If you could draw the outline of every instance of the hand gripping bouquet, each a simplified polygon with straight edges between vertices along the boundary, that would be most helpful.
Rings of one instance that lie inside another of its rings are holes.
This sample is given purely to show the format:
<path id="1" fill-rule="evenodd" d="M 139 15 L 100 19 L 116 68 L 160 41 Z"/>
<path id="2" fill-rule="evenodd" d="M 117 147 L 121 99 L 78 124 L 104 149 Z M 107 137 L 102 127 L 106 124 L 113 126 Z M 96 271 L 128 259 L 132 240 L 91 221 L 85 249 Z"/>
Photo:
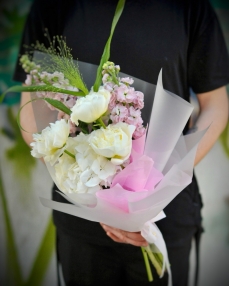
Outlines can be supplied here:
<path id="1" fill-rule="evenodd" d="M 60 191 L 58 191 L 70 204 L 56 202 L 43 198 L 39 198 L 44 206 L 89 220 L 104 223 L 111 226 L 131 232 L 140 231 L 142 235 L 150 244 L 146 247 L 142 247 L 143 255 L 149 281 L 153 281 L 149 260 L 154 266 L 161 278 L 166 269 L 169 275 L 168 285 L 172 285 L 172 280 L 168 256 L 165 243 L 162 235 L 155 222 L 165 217 L 162 209 L 191 182 L 196 151 L 199 142 L 205 131 L 186 135 L 181 135 L 193 109 L 191 105 L 176 95 L 163 89 L 162 80 L 162 71 L 160 72 L 156 89 L 153 85 L 120 73 L 120 67 L 109 61 L 111 41 L 115 27 L 123 10 L 125 1 L 119 0 L 111 27 L 111 32 L 105 47 L 96 75 L 94 84 L 89 91 L 80 74 L 78 64 L 73 61 L 70 51 L 63 39 L 57 36 L 50 44 L 49 49 L 38 42 L 33 48 L 41 52 L 32 59 L 27 55 L 21 56 L 21 65 L 28 74 L 25 87 L 15 86 L 6 91 L 28 91 L 33 92 L 32 99 L 34 109 L 37 125 L 43 129 L 40 133 L 33 134 L 32 155 L 37 158 L 43 158 L 49 172 Z M 42 110 L 37 103 L 44 100 L 58 118 L 53 122 L 42 115 Z M 144 127 L 141 113 L 144 103 L 150 106 L 154 95 L 153 109 L 148 111 L 149 125 Z M 95 66 L 88 64 L 79 63 L 85 77 L 90 77 L 92 83 Z M 136 87 L 145 91 L 145 98 L 141 91 L 136 91 Z M 0 98 L 4 98 L 6 92 Z"/>

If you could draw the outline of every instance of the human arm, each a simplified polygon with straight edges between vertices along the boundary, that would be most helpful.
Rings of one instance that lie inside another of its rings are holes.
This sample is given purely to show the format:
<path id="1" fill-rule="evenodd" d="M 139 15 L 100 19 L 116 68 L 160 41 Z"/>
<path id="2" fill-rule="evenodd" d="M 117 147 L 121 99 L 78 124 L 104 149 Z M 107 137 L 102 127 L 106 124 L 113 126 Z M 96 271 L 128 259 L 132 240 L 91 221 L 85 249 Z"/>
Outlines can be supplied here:
<path id="1" fill-rule="evenodd" d="M 226 90 L 225 86 L 216 89 L 209 92 L 196 94 L 199 102 L 200 112 L 196 122 L 195 126 L 198 130 L 202 130 L 209 127 L 206 133 L 200 143 L 198 147 L 196 156 L 195 161 L 195 165 L 198 164 L 209 151 L 213 146 L 224 129 L 227 123 L 228 119 L 228 99 Z"/>

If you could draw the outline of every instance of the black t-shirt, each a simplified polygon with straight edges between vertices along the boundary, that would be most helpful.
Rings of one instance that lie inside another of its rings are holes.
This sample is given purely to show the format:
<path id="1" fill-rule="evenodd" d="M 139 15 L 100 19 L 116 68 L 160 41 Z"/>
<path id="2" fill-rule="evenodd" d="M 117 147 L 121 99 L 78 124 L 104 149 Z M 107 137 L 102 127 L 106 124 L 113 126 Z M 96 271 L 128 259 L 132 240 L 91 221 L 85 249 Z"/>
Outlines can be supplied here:
<path id="1" fill-rule="evenodd" d="M 116 28 L 111 45 L 111 55 L 110 60 L 121 66 L 121 71 L 151 83 L 156 84 L 159 71 L 163 67 L 163 82 L 165 89 L 175 93 L 188 101 L 191 87 L 195 93 L 208 92 L 229 83 L 229 62 L 226 48 L 216 15 L 207 0 L 127 0 L 123 13 Z M 65 36 L 68 46 L 72 48 L 73 57 L 82 61 L 98 65 L 107 39 L 109 35 L 117 0 L 70 0 L 66 1 L 56 0 L 35 0 L 33 4 L 25 27 L 20 54 L 24 54 L 23 44 L 30 45 L 37 40 L 47 44 L 47 40 L 44 36 L 44 28 L 48 28 L 50 36 L 61 35 Z M 200 202 L 195 179 L 190 186 L 173 200 L 165 210 L 168 218 L 159 223 L 165 238 L 169 244 L 182 242 L 182 237 L 192 235 L 185 232 L 186 227 L 195 227 L 200 219 L 199 215 L 195 215 L 195 207 L 200 208 Z M 104 234 L 102 229 L 97 224 L 64 214 L 55 212 L 54 217 L 56 225 L 67 229 L 77 235 L 82 235 L 82 228 L 87 237 L 92 236 L 95 240 L 95 233 L 102 238 Z M 18 64 L 15 71 L 14 79 L 23 81 L 26 75 Z M 57 200 L 62 201 L 58 194 L 53 195 Z M 182 227 L 182 233 L 173 229 Z"/>
<path id="2" fill-rule="evenodd" d="M 228 83 L 229 79 L 229 62 L 226 48 L 216 16 L 208 1 L 189 0 L 185 1 L 179 0 L 165 0 L 161 1 L 151 0 L 127 0 L 124 11 L 116 28 L 111 46 L 111 61 L 121 65 L 121 71 L 151 83 L 156 84 L 157 79 L 160 69 L 163 68 L 163 80 L 165 88 L 188 100 L 190 87 L 197 93 L 210 91 Z M 25 28 L 22 43 L 29 45 L 37 40 L 47 44 L 47 40 L 44 36 L 44 28 L 48 28 L 50 36 L 59 35 L 64 35 L 75 59 L 95 64 L 99 64 L 102 53 L 109 34 L 112 20 L 117 2 L 117 0 L 72 0 L 68 1 L 56 0 L 34 0 Z M 18 80 L 24 80 L 25 74 L 19 65 L 17 66 L 14 78 Z M 23 54 L 24 49 L 23 45 L 19 54 Z"/>

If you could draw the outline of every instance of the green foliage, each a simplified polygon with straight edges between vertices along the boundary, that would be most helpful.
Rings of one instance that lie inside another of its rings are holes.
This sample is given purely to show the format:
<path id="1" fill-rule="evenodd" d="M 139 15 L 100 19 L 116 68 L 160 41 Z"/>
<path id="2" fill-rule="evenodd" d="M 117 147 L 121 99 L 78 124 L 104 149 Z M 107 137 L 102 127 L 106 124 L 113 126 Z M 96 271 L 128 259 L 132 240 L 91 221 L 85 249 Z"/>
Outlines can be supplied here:
<path id="1" fill-rule="evenodd" d="M 79 121 L 79 125 L 78 126 L 84 134 L 89 134 L 88 125 L 89 127 L 88 123 L 83 122 L 79 120 L 78 123 Z"/>
<path id="2" fill-rule="evenodd" d="M 11 218 L 6 197 L 6 190 L 3 183 L 2 174 L 0 168 L 0 197 L 4 219 L 6 239 L 7 245 L 6 244 L 7 254 L 7 273 L 10 285 L 21 286 L 31 286 L 29 285 L 37 286 L 41 285 L 45 275 L 49 263 L 53 254 L 55 242 L 54 241 L 55 232 L 51 217 L 50 217 L 39 248 L 38 250 L 30 273 L 28 279 L 24 280 L 23 277 L 16 244 Z M 29 147 L 27 146 L 22 137 L 14 115 L 11 108 L 8 108 L 7 113 L 7 119 L 10 124 L 11 130 L 4 128 L 0 134 L 6 136 L 15 143 L 14 146 L 6 150 L 6 157 L 12 162 L 15 169 L 16 180 L 24 179 L 28 186 L 32 172 L 37 161 L 31 156 Z"/>
<path id="3" fill-rule="evenodd" d="M 39 286 L 41 285 L 46 272 L 54 250 L 55 246 L 55 229 L 52 221 L 52 217 L 50 217 L 43 237 L 39 248 L 34 261 L 30 274 L 27 281 L 22 285 L 25 286 Z"/>
<path id="4" fill-rule="evenodd" d="M 8 272 L 10 268 L 9 278 L 13 279 L 16 283 L 15 285 L 18 286 L 22 286 L 23 284 L 23 279 L 22 274 L 17 252 L 16 245 L 14 238 L 13 230 L 11 221 L 7 202 L 6 197 L 6 192 L 4 188 L 1 171 L 1 168 L 0 171 L 0 198 L 2 203 L 3 215 L 4 217 L 7 247 L 7 266 Z"/>
<path id="5" fill-rule="evenodd" d="M 220 142 L 221 142 L 226 155 L 227 155 L 228 159 L 229 157 L 229 122 L 228 122 L 226 127 L 220 137 Z"/>
<path id="6" fill-rule="evenodd" d="M 12 80 L 12 76 L 16 62 L 22 32 L 28 11 L 32 0 L 23 0 L 11 1 L 3 0 L 3 3 L 7 1 L 8 5 L 4 5 L 1 0 L 0 19 L 0 28 L 1 26 L 0 40 L 0 93 L 16 83 Z M 20 102 L 20 96 L 11 92 L 5 99 L 4 103 L 11 105 Z M 12 1 L 11 5 L 8 3 Z"/>
<path id="7" fill-rule="evenodd" d="M 13 163 L 15 174 L 18 180 L 26 180 L 27 182 L 31 179 L 32 171 L 36 164 L 36 160 L 31 156 L 29 146 L 25 143 L 23 139 L 19 128 L 17 124 L 15 116 L 14 116 L 11 108 L 8 108 L 7 113 L 7 117 L 8 121 L 10 124 L 12 131 L 7 133 L 5 128 L 0 131 L 2 135 L 6 136 L 10 139 L 14 139 L 14 146 L 6 150 L 6 156 L 9 161 L 13 162 Z"/>
<path id="8" fill-rule="evenodd" d="M 109 60 L 110 54 L 110 48 L 111 42 L 115 28 L 123 11 L 125 3 L 125 0 L 119 0 L 112 23 L 110 35 L 105 46 L 104 51 L 101 58 L 100 64 L 97 70 L 97 74 L 95 82 L 93 88 L 95 92 L 97 92 L 101 84 L 102 78 L 102 73 L 103 65 Z"/>
<path id="9" fill-rule="evenodd" d="M 27 281 L 24 281 L 19 260 L 18 255 L 13 229 L 7 202 L 6 197 L 6 192 L 4 188 L 1 172 L 0 168 L 0 198 L 2 205 L 5 227 L 6 231 L 7 253 L 7 267 L 9 279 L 11 279 L 12 285 L 19 286 L 39 286 L 42 282 L 53 254 L 55 243 L 55 231 L 54 226 L 52 222 L 52 218 L 50 217 L 39 248 L 36 255 L 32 268 Z"/>
<path id="10" fill-rule="evenodd" d="M 45 35 L 48 39 L 50 44 L 48 48 L 42 43 L 36 42 L 36 44 L 32 45 L 32 50 L 42 52 L 42 59 L 40 60 L 36 58 L 32 59 L 36 64 L 40 65 L 41 71 L 49 72 L 52 73 L 56 71 L 64 73 L 65 78 L 67 78 L 72 86 L 76 87 L 84 93 L 84 95 L 88 94 L 89 92 L 82 78 L 82 76 L 79 70 L 78 64 L 74 62 L 72 57 L 71 50 L 67 45 L 65 40 L 60 36 L 56 36 L 51 40 L 49 37 L 47 30 Z"/>
<path id="11" fill-rule="evenodd" d="M 60 101 L 49 98 L 44 98 L 44 100 L 59 110 L 60 110 L 69 115 L 71 115 L 71 110 L 68 108 L 61 102 Z"/>
<path id="12" fill-rule="evenodd" d="M 0 94 L 0 104 L 3 100 L 7 93 L 12 92 L 29 92 L 42 91 L 53 92 L 57 92 L 71 95 L 76 96 L 83 96 L 83 93 L 64 89 L 55 87 L 56 86 L 48 85 L 39 85 L 37 86 L 14 86 L 5 91 L 1 96 Z"/>

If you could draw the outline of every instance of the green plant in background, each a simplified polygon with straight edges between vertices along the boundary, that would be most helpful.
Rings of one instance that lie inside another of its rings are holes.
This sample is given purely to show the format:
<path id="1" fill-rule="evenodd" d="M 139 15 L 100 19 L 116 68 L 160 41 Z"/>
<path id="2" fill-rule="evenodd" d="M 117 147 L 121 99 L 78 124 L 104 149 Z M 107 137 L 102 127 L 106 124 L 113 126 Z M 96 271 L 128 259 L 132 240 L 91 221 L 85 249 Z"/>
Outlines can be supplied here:
<path id="1" fill-rule="evenodd" d="M 7 268 L 7 272 L 6 276 L 8 280 L 8 285 L 23 286 L 31 286 L 29 285 L 37 286 L 41 285 L 45 275 L 52 256 L 54 251 L 55 230 L 50 216 L 42 239 L 29 275 L 27 279 L 23 279 L 21 267 L 19 260 L 11 218 L 6 197 L 6 191 L 3 182 L 1 169 L 0 172 L 0 199 L 2 207 L 5 228 L 7 256 L 6 260 Z M 14 144 L 11 148 L 7 149 L 5 154 L 7 159 L 13 164 L 15 176 L 17 181 L 21 181 L 26 184 L 28 190 L 28 184 L 31 180 L 32 173 L 36 164 L 36 160 L 30 155 L 30 149 L 26 144 L 23 139 L 11 107 L 7 108 L 7 119 L 10 128 L 3 127 L 0 131 L 0 136 L 4 136 L 11 140 Z"/>
<path id="2" fill-rule="evenodd" d="M 52 221 L 51 217 L 48 219 L 46 228 L 32 266 L 31 271 L 27 279 L 23 278 L 21 265 L 19 260 L 11 218 L 9 211 L 6 195 L 6 190 L 3 183 L 1 169 L 0 172 L 0 199 L 5 228 L 7 261 L 7 271 L 6 276 L 8 280 L 8 285 L 21 286 L 37 286 L 41 285 L 45 275 L 52 256 L 54 251 L 55 230 Z M 12 80 L 12 76 L 17 59 L 18 51 L 23 28 L 32 0 L 1 0 L 0 5 L 0 25 L 1 29 L 0 38 L 0 93 L 7 88 L 15 84 Z M 36 164 L 36 160 L 30 155 L 30 149 L 25 143 L 22 137 L 15 118 L 12 108 L 9 107 L 6 114 L 9 128 L 3 127 L 0 131 L 0 136 L 6 137 L 12 141 L 13 146 L 7 149 L 5 155 L 7 159 L 11 162 L 14 169 L 14 173 L 17 181 L 21 181 L 25 186 L 25 181 L 28 189 L 28 183 L 31 182 L 32 173 Z M 21 97 L 18 94 L 11 93 L 6 98 L 4 103 L 10 105 L 18 103 Z"/>
<path id="3" fill-rule="evenodd" d="M 7 88 L 15 84 L 12 80 L 12 76 L 17 58 L 19 46 L 24 25 L 32 0 L 0 0 L 0 25 L 1 29 L 0 38 L 0 93 Z M 21 96 L 11 93 L 13 94 L 8 95 L 4 103 L 11 105 L 19 102 Z"/>
<path id="4" fill-rule="evenodd" d="M 5 136 L 12 140 L 14 144 L 13 147 L 10 148 L 6 150 L 6 155 L 7 159 L 13 163 L 14 170 L 15 176 L 17 180 L 25 182 L 26 180 L 26 184 L 31 181 L 32 172 L 36 164 L 36 160 L 31 156 L 29 147 L 24 141 L 17 123 L 16 118 L 13 113 L 12 108 L 8 108 L 7 111 L 7 120 L 10 126 L 10 129 L 7 129 L 4 127 L 0 130 L 3 136 Z"/>
<path id="5" fill-rule="evenodd" d="M 3 183 L 1 169 L 0 170 L 0 197 L 2 205 L 4 219 L 5 225 L 6 240 L 7 244 L 6 246 L 7 248 L 7 271 L 11 273 L 7 273 L 7 277 L 9 280 L 11 276 L 15 282 L 16 280 L 17 282 L 16 286 L 20 286 L 23 285 L 22 282 L 23 281 L 21 269 L 19 261 L 18 256 L 12 225 L 8 208 L 8 206 L 5 193 L 6 194 Z"/>
<path id="6" fill-rule="evenodd" d="M 222 144 L 224 151 L 228 158 L 229 158 L 229 121 L 226 127 L 220 137 L 220 141 Z"/>
<path id="7" fill-rule="evenodd" d="M 3 213 L 5 225 L 6 232 L 7 250 L 7 266 L 8 276 L 7 274 L 9 285 L 20 286 L 40 286 L 43 280 L 52 256 L 54 249 L 55 230 L 52 221 L 51 216 L 48 221 L 47 226 L 42 239 L 29 275 L 28 279 L 24 280 L 23 278 L 16 245 L 15 241 L 15 237 L 13 231 L 12 223 L 10 217 L 8 206 L 6 198 L 6 192 L 4 188 L 2 177 L 1 168 L 0 171 L 0 199 L 2 203 Z"/>
<path id="8" fill-rule="evenodd" d="M 228 49 L 229 51 L 229 1 L 227 0 L 210 0 L 212 4 L 215 9 L 219 19 L 223 32 Z M 228 158 L 229 158 L 229 121 L 224 131 L 221 135 L 220 137 L 220 141 L 222 144 L 224 151 Z M 227 89 L 228 95 L 229 93 L 229 86 L 228 84 Z"/>

